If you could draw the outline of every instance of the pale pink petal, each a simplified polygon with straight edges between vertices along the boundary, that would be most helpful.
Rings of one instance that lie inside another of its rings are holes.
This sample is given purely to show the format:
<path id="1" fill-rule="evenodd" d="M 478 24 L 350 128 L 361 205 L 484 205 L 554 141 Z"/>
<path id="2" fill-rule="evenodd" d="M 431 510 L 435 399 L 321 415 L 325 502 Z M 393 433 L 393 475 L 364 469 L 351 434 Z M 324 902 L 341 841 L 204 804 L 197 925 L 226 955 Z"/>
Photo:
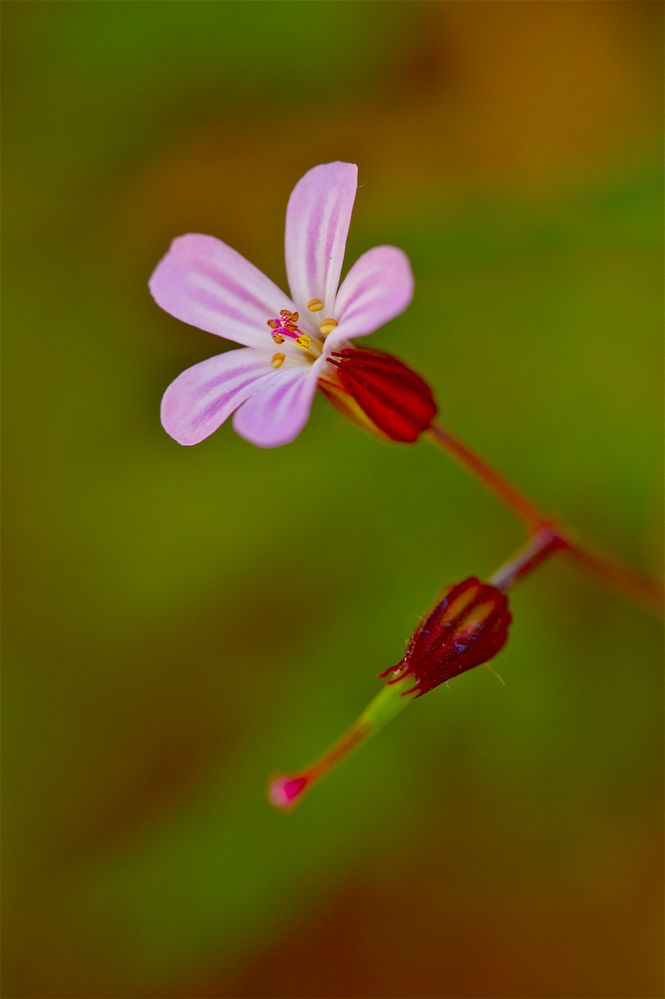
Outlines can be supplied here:
<path id="1" fill-rule="evenodd" d="M 334 316 L 340 325 L 326 339 L 326 353 L 342 341 L 371 333 L 401 313 L 410 303 L 413 295 L 414 281 L 408 258 L 400 249 L 390 246 L 378 246 L 368 251 L 359 258 L 347 274 L 337 295 Z"/>
<path id="2" fill-rule="evenodd" d="M 182 445 L 192 445 L 200 442 L 216 430 L 238 406 L 245 402 L 251 394 L 276 375 L 276 371 L 271 364 L 271 355 L 247 348 L 233 351 L 204 360 L 184 371 L 173 381 L 164 394 L 161 407 L 161 422 L 167 433 Z"/>
<path id="3" fill-rule="evenodd" d="M 150 291 L 158 304 L 167 312 L 186 323 L 244 345 L 270 348 L 268 321 L 277 316 L 282 308 L 293 311 L 295 307 L 289 298 L 260 271 L 238 253 L 215 237 L 189 233 L 174 240 L 169 251 L 157 266 L 149 282 Z"/>
<path id="4" fill-rule="evenodd" d="M 236 432 L 253 444 L 263 447 L 273 447 L 289 443 L 297 436 L 307 421 L 317 383 L 317 370 L 313 367 L 283 367 L 266 383 L 236 412 L 233 423 Z"/>
<path id="5" fill-rule="evenodd" d="M 314 167 L 297 183 L 290 197 L 287 209 L 285 243 L 287 273 L 292 296 L 302 314 L 307 315 L 306 306 L 311 299 L 320 299 L 324 304 L 324 309 L 317 313 L 317 322 L 324 318 L 331 317 L 340 276 L 351 215 L 357 187 L 357 168 L 354 164 L 335 162 Z"/>

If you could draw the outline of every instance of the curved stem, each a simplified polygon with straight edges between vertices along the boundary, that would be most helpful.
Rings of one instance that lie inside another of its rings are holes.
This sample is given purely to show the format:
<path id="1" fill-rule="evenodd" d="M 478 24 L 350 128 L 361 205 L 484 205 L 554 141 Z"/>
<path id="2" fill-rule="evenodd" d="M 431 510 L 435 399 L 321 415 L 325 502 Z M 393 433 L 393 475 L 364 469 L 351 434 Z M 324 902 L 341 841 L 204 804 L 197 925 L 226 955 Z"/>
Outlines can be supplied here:
<path id="1" fill-rule="evenodd" d="M 514 512 L 525 524 L 530 535 L 538 537 L 540 532 L 549 531 L 558 539 L 556 548 L 563 549 L 583 567 L 602 579 L 605 584 L 638 601 L 661 614 L 663 610 L 664 593 L 661 585 L 617 561 L 595 552 L 576 540 L 568 530 L 564 531 L 557 527 L 553 518 L 545 513 L 521 493 L 477 453 L 438 424 L 433 423 L 428 432 L 431 439 L 482 482 L 503 504 Z"/>
<path id="2" fill-rule="evenodd" d="M 487 462 L 468 446 L 455 437 L 437 423 L 433 423 L 428 432 L 432 440 L 474 475 L 509 508 L 532 530 L 551 524 L 551 518 L 545 514 L 530 500 L 521 493 Z"/>
<path id="3" fill-rule="evenodd" d="M 555 529 L 544 527 L 535 533 L 527 544 L 512 558 L 498 569 L 490 579 L 490 583 L 505 592 L 512 587 L 517 580 L 523 578 L 529 574 L 556 551 L 567 550 L 569 546 L 567 542 Z"/>

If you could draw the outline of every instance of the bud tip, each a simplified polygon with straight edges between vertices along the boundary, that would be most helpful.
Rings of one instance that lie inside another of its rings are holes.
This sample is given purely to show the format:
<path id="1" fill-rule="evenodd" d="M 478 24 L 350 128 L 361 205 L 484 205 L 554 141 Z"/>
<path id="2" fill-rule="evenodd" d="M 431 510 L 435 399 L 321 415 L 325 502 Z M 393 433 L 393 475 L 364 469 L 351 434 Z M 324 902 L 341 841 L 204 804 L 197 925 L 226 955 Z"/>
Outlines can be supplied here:
<path id="1" fill-rule="evenodd" d="M 268 790 L 268 798 L 271 804 L 277 808 L 282 810 L 286 810 L 294 807 L 305 790 L 309 783 L 309 778 L 305 776 L 287 777 L 289 776 L 279 776 L 271 780 Z"/>

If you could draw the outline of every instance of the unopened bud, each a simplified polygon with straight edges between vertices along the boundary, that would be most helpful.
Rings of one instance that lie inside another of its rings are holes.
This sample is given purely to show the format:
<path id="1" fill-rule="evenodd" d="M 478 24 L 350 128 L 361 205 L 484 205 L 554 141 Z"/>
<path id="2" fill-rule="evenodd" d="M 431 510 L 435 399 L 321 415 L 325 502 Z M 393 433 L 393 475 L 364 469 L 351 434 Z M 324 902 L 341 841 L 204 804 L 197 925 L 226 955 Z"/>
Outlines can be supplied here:
<path id="1" fill-rule="evenodd" d="M 511 619 L 506 595 L 496 587 L 472 577 L 448 588 L 441 599 L 416 630 L 400 663 L 379 675 L 384 678 L 390 676 L 388 684 L 394 684 L 408 676 L 413 677 L 414 685 L 403 693 L 420 696 L 456 676 L 492 659 L 505 644 Z"/>
<path id="2" fill-rule="evenodd" d="M 334 379 L 321 378 L 320 386 L 337 406 L 357 421 L 394 441 L 413 443 L 430 426 L 438 409 L 431 390 L 425 381 L 402 362 L 388 353 L 368 349 L 346 348 L 330 355 L 326 360 L 336 368 Z"/>

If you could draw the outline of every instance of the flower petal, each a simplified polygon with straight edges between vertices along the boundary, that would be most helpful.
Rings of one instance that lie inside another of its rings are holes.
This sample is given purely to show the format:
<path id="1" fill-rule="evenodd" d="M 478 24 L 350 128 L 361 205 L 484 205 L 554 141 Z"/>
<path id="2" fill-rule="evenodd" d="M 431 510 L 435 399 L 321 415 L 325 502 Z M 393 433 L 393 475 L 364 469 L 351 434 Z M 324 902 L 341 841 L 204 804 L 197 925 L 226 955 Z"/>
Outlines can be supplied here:
<path id="1" fill-rule="evenodd" d="M 285 242 L 286 266 L 291 293 L 300 311 L 306 315 L 307 302 L 317 297 L 325 304 L 318 314 L 320 318 L 331 317 L 340 276 L 351 215 L 357 187 L 357 168 L 355 164 L 335 162 L 314 167 L 297 183 L 290 197 L 287 209 Z"/>
<path id="2" fill-rule="evenodd" d="M 174 239 L 169 251 L 157 266 L 149 282 L 149 288 L 156 302 L 167 312 L 186 323 L 244 345 L 260 348 L 269 346 L 267 322 L 285 308 L 293 311 L 295 307 L 289 298 L 260 271 L 238 253 L 213 236 L 190 234 Z"/>
<path id="3" fill-rule="evenodd" d="M 248 348 L 232 351 L 205 360 L 185 370 L 173 381 L 164 394 L 161 407 L 161 422 L 167 433 L 182 445 L 194 445 L 210 435 L 265 381 L 275 377 L 275 371 L 271 365 L 271 355 Z"/>
<path id="4" fill-rule="evenodd" d="M 326 339 L 326 353 L 342 341 L 371 333 L 401 313 L 409 304 L 413 295 L 414 281 L 409 261 L 404 252 L 394 246 L 378 246 L 364 253 L 352 267 L 344 280 L 337 296 L 334 314 L 340 324 Z"/>
<path id="5" fill-rule="evenodd" d="M 286 367 L 278 370 L 268 383 L 263 384 L 260 389 L 236 412 L 233 425 L 236 432 L 250 442 L 261 447 L 272 447 L 287 444 L 297 436 L 307 421 L 317 383 L 316 367 Z"/>

